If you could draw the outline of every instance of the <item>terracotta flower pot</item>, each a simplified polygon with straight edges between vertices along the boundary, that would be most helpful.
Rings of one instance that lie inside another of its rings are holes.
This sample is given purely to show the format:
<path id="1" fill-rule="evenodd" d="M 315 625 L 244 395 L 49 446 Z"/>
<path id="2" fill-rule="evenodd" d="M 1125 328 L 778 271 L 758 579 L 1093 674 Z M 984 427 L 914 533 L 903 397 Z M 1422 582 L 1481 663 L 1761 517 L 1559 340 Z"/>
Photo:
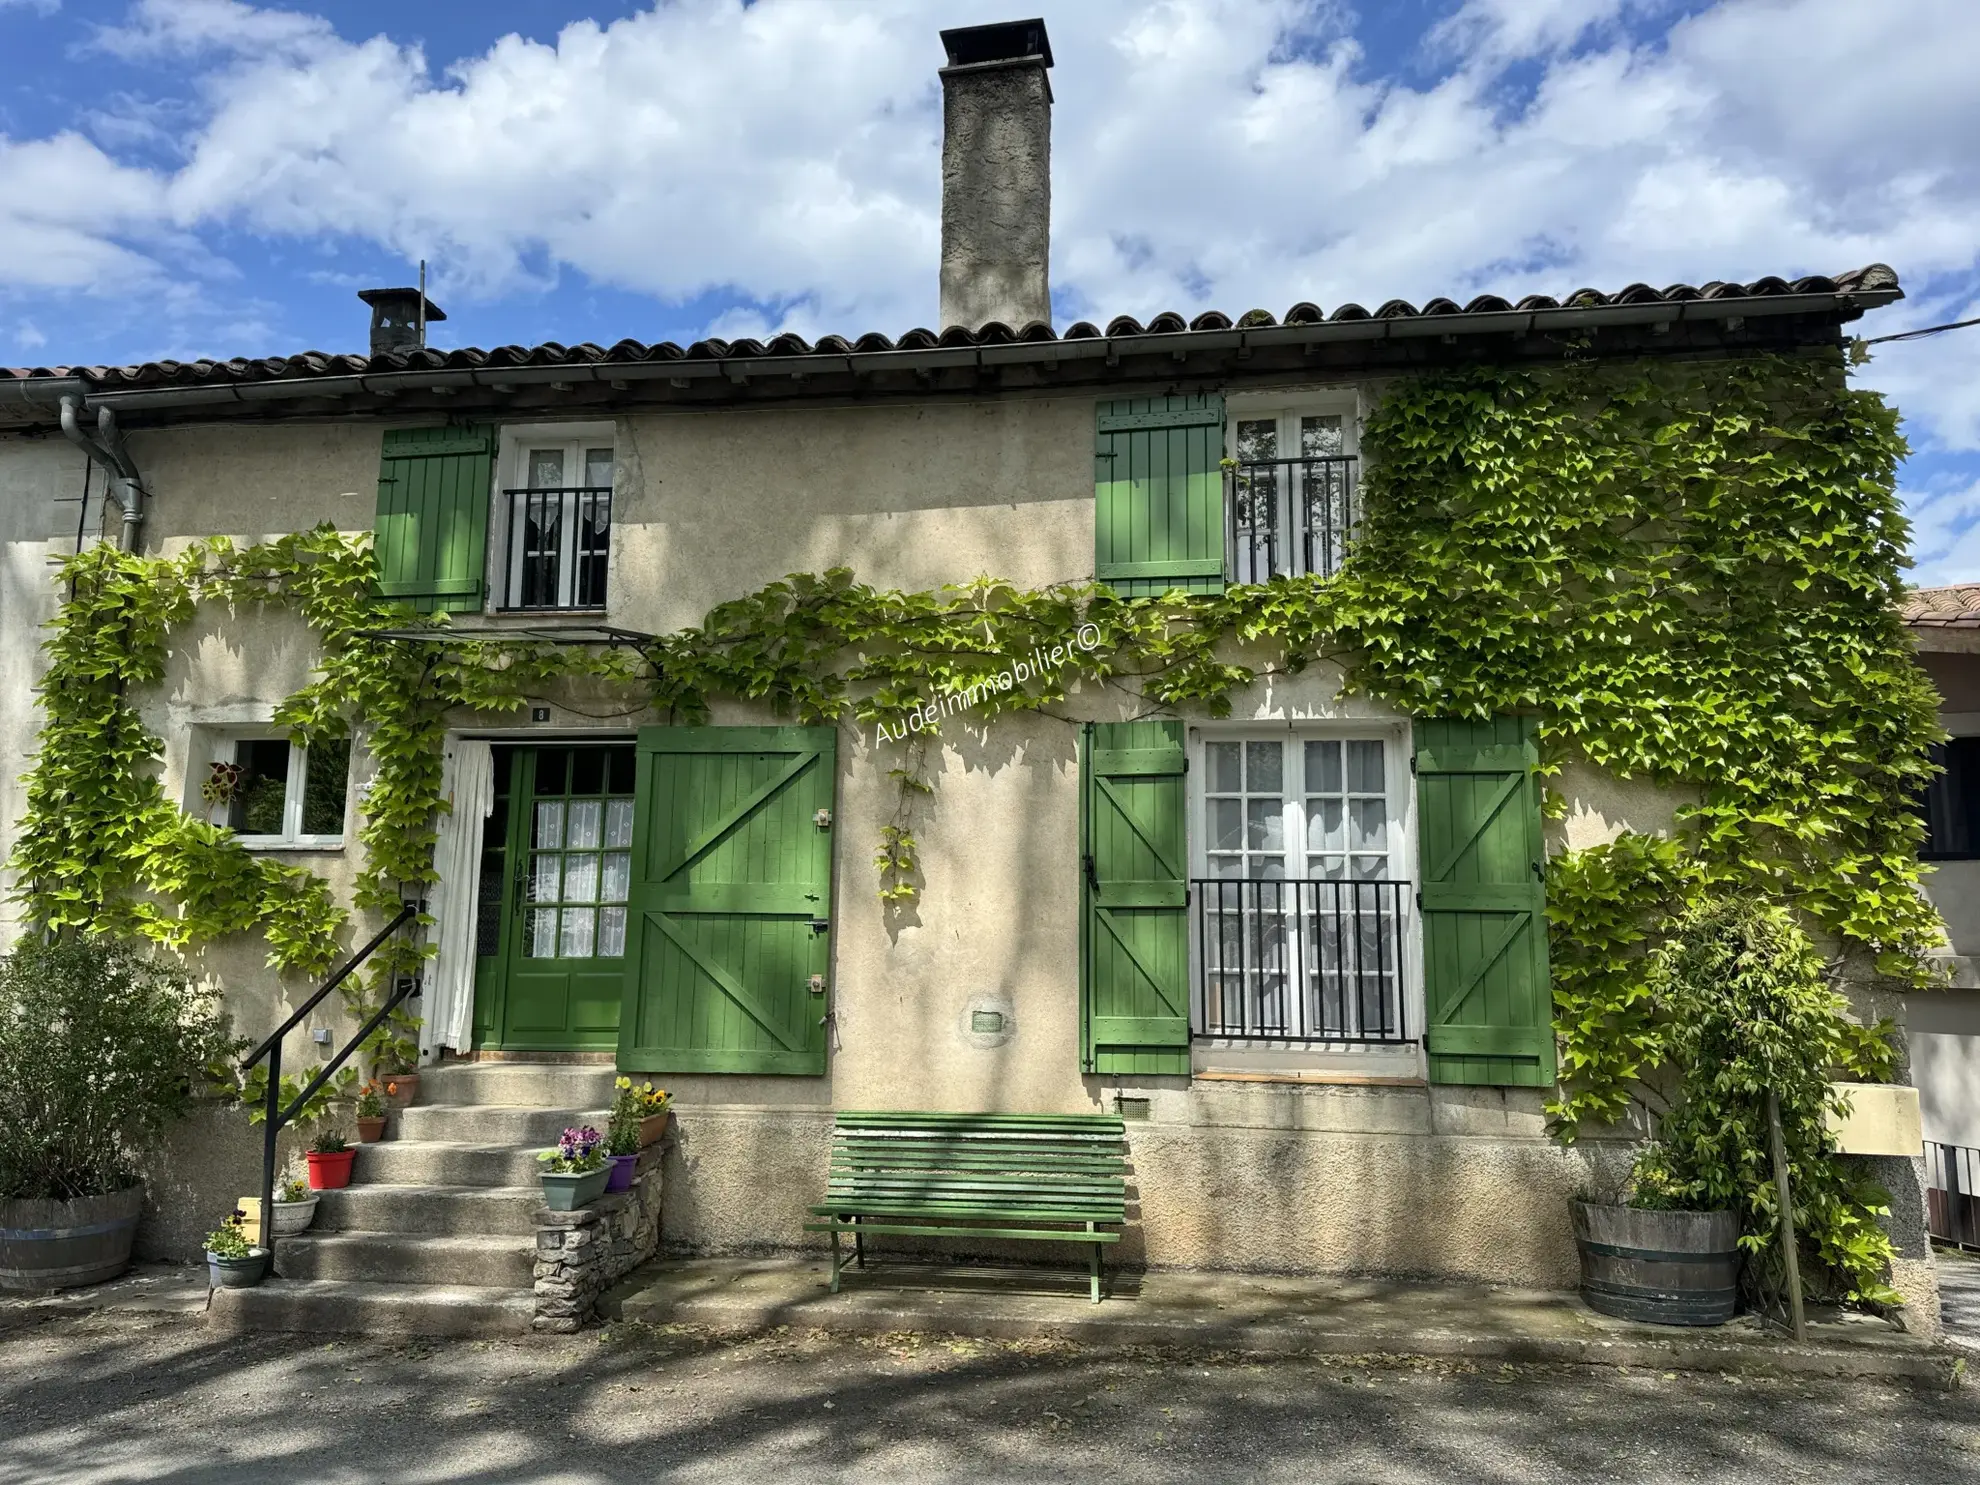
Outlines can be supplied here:
<path id="1" fill-rule="evenodd" d="M 640 1143 L 642 1147 L 651 1145 L 663 1138 L 673 1116 L 672 1109 L 662 1113 L 643 1117 L 640 1126 Z"/>
<path id="2" fill-rule="evenodd" d="M 404 1108 L 413 1104 L 418 1090 L 420 1074 L 416 1071 L 410 1071 L 383 1075 L 377 1081 L 388 1090 L 386 1099 L 393 1108 Z"/>
<path id="3" fill-rule="evenodd" d="M 311 1188 L 317 1191 L 346 1188 L 350 1182 L 355 1151 L 348 1149 L 340 1152 L 309 1151 L 306 1155 L 308 1181 Z"/>
<path id="4" fill-rule="evenodd" d="M 386 1116 L 381 1115 L 376 1117 L 357 1117 L 356 1122 L 360 1142 L 373 1143 L 382 1140 L 387 1121 Z"/>

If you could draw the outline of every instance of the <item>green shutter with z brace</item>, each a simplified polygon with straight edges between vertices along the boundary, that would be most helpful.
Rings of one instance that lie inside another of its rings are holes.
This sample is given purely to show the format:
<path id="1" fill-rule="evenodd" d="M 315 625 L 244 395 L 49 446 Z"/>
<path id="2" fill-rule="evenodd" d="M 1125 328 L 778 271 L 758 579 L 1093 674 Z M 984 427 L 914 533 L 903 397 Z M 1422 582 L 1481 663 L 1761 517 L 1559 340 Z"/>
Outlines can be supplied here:
<path id="1" fill-rule="evenodd" d="M 374 546 L 380 596 L 410 602 L 422 612 L 475 612 L 484 606 L 487 538 L 496 439 L 493 427 L 477 425 L 387 430 L 383 436 Z"/>
<path id="2" fill-rule="evenodd" d="M 1426 995 L 1426 1043 L 1431 1081 L 1438 1083 L 1551 1087 L 1556 1077 L 1545 911 L 1544 862 L 1535 724 L 1531 718 L 1497 717 L 1482 721 L 1419 720 L 1415 725 L 1421 913 Z"/>
<path id="3" fill-rule="evenodd" d="M 1083 1068 L 1090 1073 L 1186 1075 L 1190 1072 L 1189 957 L 1185 771 L 1182 724 L 1176 720 L 1087 725 L 1082 736 L 1081 818 L 1082 878 L 1081 961 Z"/>
<path id="4" fill-rule="evenodd" d="M 1177 588 L 1200 593 L 1221 592 L 1225 574 L 1224 403 L 1220 394 L 1201 394 L 1108 401 L 1097 404 L 1095 577 L 1125 597 L 1146 596 Z"/>

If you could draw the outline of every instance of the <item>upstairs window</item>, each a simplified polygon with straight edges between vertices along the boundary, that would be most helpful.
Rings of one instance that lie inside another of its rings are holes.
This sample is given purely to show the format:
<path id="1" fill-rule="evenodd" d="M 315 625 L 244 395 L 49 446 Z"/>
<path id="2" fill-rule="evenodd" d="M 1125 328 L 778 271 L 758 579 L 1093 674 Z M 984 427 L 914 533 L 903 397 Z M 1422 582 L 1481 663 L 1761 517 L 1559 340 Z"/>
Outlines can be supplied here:
<path id="1" fill-rule="evenodd" d="M 1925 790 L 1920 804 L 1927 832 L 1920 854 L 1924 860 L 1980 860 L 1980 737 L 1957 737 L 1931 749 L 1932 760 L 1944 769 Z"/>
<path id="2" fill-rule="evenodd" d="M 1359 519 L 1357 460 L 1352 446 L 1353 418 L 1346 410 L 1281 409 L 1232 414 L 1226 509 L 1229 561 L 1232 580 L 1251 584 L 1282 575 L 1331 575 L 1338 569 Z"/>
<path id="3" fill-rule="evenodd" d="M 609 438 L 578 436 L 541 436 L 524 431 L 512 436 L 505 465 L 509 478 L 499 498 L 506 552 L 500 608 L 517 611 L 590 610 L 605 608 L 612 509 L 614 450 Z"/>
<path id="4" fill-rule="evenodd" d="M 335 848 L 343 845 L 350 765 L 349 740 L 325 741 L 306 747 L 282 737 L 221 736 L 213 743 L 206 777 L 201 780 L 200 799 L 209 822 L 234 830 L 243 845 L 262 848 Z"/>

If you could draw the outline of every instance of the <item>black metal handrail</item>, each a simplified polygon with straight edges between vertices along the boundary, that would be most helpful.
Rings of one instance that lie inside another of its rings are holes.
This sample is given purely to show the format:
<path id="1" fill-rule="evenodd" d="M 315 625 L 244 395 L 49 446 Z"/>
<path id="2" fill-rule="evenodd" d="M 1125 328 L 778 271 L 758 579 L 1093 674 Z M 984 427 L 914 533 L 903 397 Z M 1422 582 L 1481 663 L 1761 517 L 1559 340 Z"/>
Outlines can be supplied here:
<path id="1" fill-rule="evenodd" d="M 1980 1149 L 1925 1140 L 1928 1231 L 1932 1237 L 1964 1247 L 1980 1247 Z"/>
<path id="2" fill-rule="evenodd" d="M 1226 530 L 1231 579 L 1240 582 L 1261 582 L 1275 575 L 1332 575 L 1339 567 L 1359 520 L 1358 458 L 1349 454 L 1282 459 L 1238 461 L 1227 467 Z"/>
<path id="3" fill-rule="evenodd" d="M 501 607 L 506 610 L 600 609 L 605 603 L 606 566 L 610 542 L 612 488 L 608 486 L 572 486 L 566 487 L 505 489 L 508 552 Z M 573 498 L 569 526 L 564 520 L 567 495 Z"/>
<path id="4" fill-rule="evenodd" d="M 425 911 L 423 899 L 405 903 L 398 914 L 306 1000 L 277 1029 L 239 1062 L 244 1072 L 266 1057 L 268 1064 L 264 1094 L 264 1151 L 261 1199 L 261 1244 L 273 1255 L 273 1195 L 279 1133 L 364 1042 L 415 989 L 419 981 L 409 976 L 399 982 L 363 1028 L 323 1066 L 286 1109 L 280 1107 L 282 1044 L 285 1036 L 396 932 Z"/>
<path id="5" fill-rule="evenodd" d="M 1412 883 L 1384 880 L 1213 878 L 1192 880 L 1191 897 L 1196 907 L 1198 969 L 1194 1011 L 1195 1034 L 1201 1039 L 1312 1043 L 1409 1044 L 1404 1012 L 1404 958 Z"/>

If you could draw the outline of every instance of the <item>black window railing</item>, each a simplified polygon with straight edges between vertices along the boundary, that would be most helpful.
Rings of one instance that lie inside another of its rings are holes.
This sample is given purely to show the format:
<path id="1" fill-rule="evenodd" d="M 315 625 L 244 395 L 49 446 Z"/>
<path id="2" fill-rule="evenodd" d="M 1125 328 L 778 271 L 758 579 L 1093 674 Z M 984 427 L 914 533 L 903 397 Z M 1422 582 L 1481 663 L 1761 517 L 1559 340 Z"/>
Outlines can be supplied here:
<path id="1" fill-rule="evenodd" d="M 1196 910 L 1198 968 L 1193 1019 L 1195 1034 L 1203 1039 L 1311 1043 L 1409 1043 L 1404 1014 L 1404 957 L 1412 883 L 1381 880 L 1277 880 L 1220 878 L 1193 880 L 1191 894 Z"/>
<path id="2" fill-rule="evenodd" d="M 503 492 L 507 502 L 508 560 L 502 607 L 511 610 L 596 609 L 605 607 L 612 496 L 611 487 L 571 487 L 546 489 L 510 489 Z"/>
<path id="3" fill-rule="evenodd" d="M 1926 1170 L 1928 1232 L 1933 1238 L 1964 1247 L 1980 1247 L 1980 1149 L 1926 1141 L 1924 1145 Z"/>
<path id="4" fill-rule="evenodd" d="M 1278 575 L 1332 575 L 1339 567 L 1359 520 L 1358 459 L 1352 455 L 1237 462 L 1227 467 L 1226 515 L 1229 576 L 1235 582 L 1261 582 Z"/>

